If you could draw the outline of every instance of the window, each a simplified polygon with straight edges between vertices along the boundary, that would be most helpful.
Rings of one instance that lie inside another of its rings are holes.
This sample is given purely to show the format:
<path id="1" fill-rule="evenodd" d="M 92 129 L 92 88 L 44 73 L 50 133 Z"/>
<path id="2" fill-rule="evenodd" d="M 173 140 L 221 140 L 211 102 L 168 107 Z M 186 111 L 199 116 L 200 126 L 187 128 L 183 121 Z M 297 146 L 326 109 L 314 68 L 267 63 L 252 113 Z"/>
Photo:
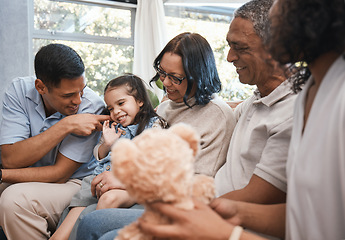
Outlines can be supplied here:
<path id="1" fill-rule="evenodd" d="M 132 71 L 134 48 L 134 25 L 135 9 L 136 5 L 124 3 L 117 3 L 109 1 L 88 1 L 84 0 L 66 1 L 33 0 L 33 7 L 34 11 L 33 22 L 33 54 L 35 55 L 41 46 L 51 43 L 62 43 L 71 47 L 77 51 L 83 59 L 86 69 L 87 85 L 100 95 L 103 95 L 103 90 L 107 82 L 121 74 Z"/>
<path id="2" fill-rule="evenodd" d="M 222 91 L 220 94 L 226 101 L 231 100 L 235 101 L 239 100 L 243 100 L 249 97 L 252 93 L 255 87 L 240 83 L 234 66 L 226 60 L 229 48 L 226 41 L 226 37 L 229 27 L 230 22 L 232 19 L 233 12 L 238 6 L 229 7 L 227 6 L 207 6 L 200 4 L 189 4 L 173 3 L 169 4 L 169 0 L 165 2 L 165 12 L 168 31 L 170 39 L 179 34 L 186 31 L 198 33 L 207 39 L 211 46 L 214 52 L 219 75 L 222 82 Z"/>
<path id="3" fill-rule="evenodd" d="M 33 11 L 32 22 L 32 40 L 33 56 L 37 53 L 40 47 L 52 43 L 62 43 L 70 46 L 80 54 L 85 64 L 87 83 L 98 95 L 103 95 L 103 89 L 108 81 L 124 73 L 132 71 L 134 52 L 134 24 L 136 5 L 130 3 L 126 0 L 121 2 L 100 0 L 30 0 Z M 220 78 L 222 82 L 222 91 L 220 95 L 226 100 L 243 100 L 252 94 L 253 86 L 244 85 L 239 82 L 237 74 L 232 64 L 226 61 L 227 52 L 229 48 L 225 39 L 234 9 L 239 6 L 217 6 L 207 6 L 199 4 L 190 5 L 178 3 L 171 4 L 172 0 L 164 0 L 166 19 L 168 30 L 168 39 L 172 38 L 178 34 L 187 31 L 199 33 L 208 40 L 214 52 Z"/>

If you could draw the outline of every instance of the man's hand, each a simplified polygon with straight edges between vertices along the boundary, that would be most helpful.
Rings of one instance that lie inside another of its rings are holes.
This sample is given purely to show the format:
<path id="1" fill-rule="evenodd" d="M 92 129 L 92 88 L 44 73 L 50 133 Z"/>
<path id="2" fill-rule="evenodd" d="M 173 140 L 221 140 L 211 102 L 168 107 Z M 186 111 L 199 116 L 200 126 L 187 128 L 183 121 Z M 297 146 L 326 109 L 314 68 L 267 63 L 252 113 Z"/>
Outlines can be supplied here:
<path id="1" fill-rule="evenodd" d="M 159 224 L 152 222 L 148 222 L 141 218 L 139 220 L 139 227 L 145 232 L 159 238 L 177 239 L 202 240 L 211 240 L 228 239 L 234 227 L 223 219 L 208 206 L 198 201 L 194 201 L 195 205 L 194 209 L 190 210 L 184 210 L 177 208 L 170 204 L 160 203 L 153 204 L 150 206 L 172 220 L 172 224 Z"/>
<path id="2" fill-rule="evenodd" d="M 285 212 L 286 204 L 274 204 L 270 205 L 266 204 L 258 204 L 231 200 L 221 197 L 216 199 L 211 202 L 210 207 L 229 223 L 233 225 L 240 225 L 251 230 L 265 234 L 274 236 L 280 238 L 284 238 L 285 234 Z M 252 235 L 249 239 L 254 239 Z M 258 237 L 254 238 L 257 239 L 261 239 Z"/>
<path id="3" fill-rule="evenodd" d="M 33 137 L 11 144 L 6 144 L 1 146 L 1 155 L 2 163 L 5 168 L 19 168 L 31 166 L 33 164 L 38 161 L 65 138 L 68 134 L 73 133 L 82 136 L 88 136 L 94 131 L 98 131 L 102 130 L 102 122 L 107 120 L 111 117 L 107 115 L 81 114 L 75 114 L 64 118 L 56 124 L 52 126 L 42 133 Z"/>
<path id="4" fill-rule="evenodd" d="M 66 117 L 59 122 L 59 123 L 64 124 L 70 128 L 69 131 L 71 133 L 82 136 L 86 136 L 90 135 L 94 131 L 101 131 L 102 129 L 102 122 L 103 122 L 110 119 L 110 115 L 105 115 L 83 114 L 74 114 L 76 115 L 71 115 Z"/>
<path id="5" fill-rule="evenodd" d="M 238 202 L 230 200 L 223 198 L 216 198 L 210 203 L 210 207 L 216 212 L 223 218 L 227 220 L 230 223 L 234 225 L 241 225 L 242 223 L 239 214 L 238 206 Z"/>
<path id="6" fill-rule="evenodd" d="M 91 183 L 91 192 L 93 196 L 97 196 L 99 198 L 106 192 L 109 190 L 114 189 L 120 189 L 125 190 L 125 186 L 114 176 L 112 172 L 106 171 L 105 171 L 95 177 Z"/>

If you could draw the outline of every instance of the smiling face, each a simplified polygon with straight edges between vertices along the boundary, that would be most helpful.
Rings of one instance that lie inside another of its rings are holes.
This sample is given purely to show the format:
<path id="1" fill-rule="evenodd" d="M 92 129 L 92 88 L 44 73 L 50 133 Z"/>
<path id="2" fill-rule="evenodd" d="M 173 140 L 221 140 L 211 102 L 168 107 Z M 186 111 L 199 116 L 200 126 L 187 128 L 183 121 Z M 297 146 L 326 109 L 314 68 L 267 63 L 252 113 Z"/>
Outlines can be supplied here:
<path id="1" fill-rule="evenodd" d="M 264 47 L 261 39 L 255 32 L 251 21 L 238 17 L 231 22 L 228 34 L 227 35 L 227 41 L 230 47 L 227 58 L 228 61 L 233 63 L 236 68 L 241 83 L 260 86 L 260 85 L 264 85 L 271 71 L 270 66 L 266 61 L 271 57 L 267 52 Z"/>
<path id="2" fill-rule="evenodd" d="M 104 98 L 112 120 L 121 124 L 124 128 L 132 124 L 135 124 L 135 118 L 140 109 L 141 106 L 143 106 L 143 102 L 138 101 L 132 96 L 128 94 L 128 90 L 126 85 L 121 85 L 123 86 L 113 87 L 109 88 L 105 93 Z"/>
<path id="3" fill-rule="evenodd" d="M 41 95 L 43 100 L 46 114 L 47 117 L 55 113 L 55 112 L 59 112 L 64 115 L 69 116 L 77 113 L 82 100 L 83 91 L 86 85 L 84 76 L 79 77 L 72 80 L 70 79 L 61 79 L 59 87 L 52 87 L 48 88 L 39 78 L 35 82 L 35 86 L 37 90 Z"/>
<path id="4" fill-rule="evenodd" d="M 171 75 L 173 75 L 177 77 L 182 78 L 186 76 L 184 70 L 182 62 L 182 58 L 178 55 L 170 52 L 166 52 L 163 56 L 160 62 L 160 69 Z M 169 99 L 175 102 L 183 102 L 183 98 L 186 92 L 188 83 L 186 79 L 182 80 L 181 84 L 179 85 L 174 83 L 170 80 L 168 76 L 166 76 L 165 79 L 161 79 L 166 90 L 167 95 Z M 188 96 L 190 97 L 194 96 L 195 92 L 195 89 L 193 88 L 190 95 Z"/>

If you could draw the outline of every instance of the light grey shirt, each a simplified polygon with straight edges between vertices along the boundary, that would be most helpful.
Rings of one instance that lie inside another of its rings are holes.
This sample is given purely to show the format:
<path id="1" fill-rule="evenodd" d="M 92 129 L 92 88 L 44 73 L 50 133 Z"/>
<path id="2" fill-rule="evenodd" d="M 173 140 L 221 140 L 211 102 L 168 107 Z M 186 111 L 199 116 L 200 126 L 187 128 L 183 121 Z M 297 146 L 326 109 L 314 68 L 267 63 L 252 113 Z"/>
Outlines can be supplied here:
<path id="1" fill-rule="evenodd" d="M 286 191 L 286 163 L 292 128 L 293 112 L 294 103 L 296 96 L 291 89 L 291 85 L 287 80 L 281 84 L 267 96 L 261 97 L 257 89 L 254 93 L 254 95 L 239 105 L 235 110 L 236 117 L 238 120 L 231 141 L 227 156 L 226 162 L 217 173 L 215 178 L 216 186 L 216 195 L 220 196 L 231 191 L 241 189 L 247 185 L 253 174 L 254 174 L 270 183 L 282 191 Z"/>
<path id="2" fill-rule="evenodd" d="M 189 108 L 184 102 L 178 103 L 169 100 L 165 101 L 158 106 L 157 113 L 167 121 L 170 126 L 182 122 L 191 125 L 201 137 L 200 151 L 196 157 L 195 168 L 195 172 L 210 176 L 214 176 L 218 169 L 224 164 L 231 137 L 235 124 L 235 119 L 233 111 L 228 104 L 216 95 L 213 95 L 213 99 L 207 105 L 196 105 L 195 98 L 188 99 L 188 104 L 193 108 Z"/>

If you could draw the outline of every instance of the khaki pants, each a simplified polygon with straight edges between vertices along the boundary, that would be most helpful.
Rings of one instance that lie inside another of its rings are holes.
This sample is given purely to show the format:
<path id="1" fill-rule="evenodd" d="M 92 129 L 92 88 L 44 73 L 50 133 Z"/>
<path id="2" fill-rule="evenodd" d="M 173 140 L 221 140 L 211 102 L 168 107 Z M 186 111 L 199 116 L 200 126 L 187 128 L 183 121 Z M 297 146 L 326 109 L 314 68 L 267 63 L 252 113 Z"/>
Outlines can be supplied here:
<path id="1" fill-rule="evenodd" d="M 9 240 L 32 240 L 49 239 L 51 235 L 55 230 L 62 212 L 69 204 L 73 195 L 79 191 L 80 187 L 81 181 L 77 179 L 73 179 L 63 184 L 30 182 L 9 185 L 4 191 L 5 184 L 0 184 L 0 191 L 2 191 L 0 198 L 0 224 Z"/>

